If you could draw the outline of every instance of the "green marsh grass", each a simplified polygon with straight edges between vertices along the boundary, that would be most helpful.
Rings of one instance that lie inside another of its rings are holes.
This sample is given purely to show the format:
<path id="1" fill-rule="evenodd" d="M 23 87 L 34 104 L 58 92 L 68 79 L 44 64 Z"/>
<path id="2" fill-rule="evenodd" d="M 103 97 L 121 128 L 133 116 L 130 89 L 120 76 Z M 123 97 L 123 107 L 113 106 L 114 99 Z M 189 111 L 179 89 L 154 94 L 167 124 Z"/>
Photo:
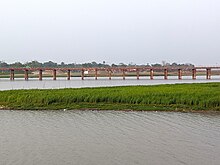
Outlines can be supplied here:
<path id="1" fill-rule="evenodd" d="M 113 87 L 84 88 L 68 89 L 48 89 L 18 90 L 0 91 L 0 107 L 4 107 L 4 109 L 24 109 L 26 110 L 31 109 L 35 110 L 44 109 L 96 109 L 100 110 L 104 109 L 109 110 L 157 110 L 175 110 L 179 111 L 186 110 L 220 110 L 220 83 L 203 83 L 199 84 L 179 84 L 165 85 L 143 86 L 135 86 Z"/>

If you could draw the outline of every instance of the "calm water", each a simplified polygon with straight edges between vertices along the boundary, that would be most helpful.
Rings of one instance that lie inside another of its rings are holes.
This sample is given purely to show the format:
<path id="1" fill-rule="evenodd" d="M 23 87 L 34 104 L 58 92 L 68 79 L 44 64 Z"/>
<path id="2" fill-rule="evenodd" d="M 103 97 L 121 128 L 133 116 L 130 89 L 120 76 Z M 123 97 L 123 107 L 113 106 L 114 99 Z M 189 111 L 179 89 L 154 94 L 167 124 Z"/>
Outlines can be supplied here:
<path id="1" fill-rule="evenodd" d="M 95 111 L 8 111 L 0 110 L 0 164 L 7 165 L 28 165 L 32 164 L 63 165 L 88 165 L 95 165 L 99 164 L 103 165 L 122 164 L 130 165 L 137 164 L 143 165 L 148 164 L 172 165 L 184 164 L 217 165 L 220 161 L 220 114 L 173 113 L 167 112 L 139 112 Z M 142 77 L 138 80 L 129 76 L 125 81 L 120 78 L 113 78 L 111 81 L 106 78 L 99 78 L 99 80 L 94 80 L 94 78 L 87 78 L 83 81 L 78 78 L 72 78 L 71 82 L 62 77 L 55 81 L 48 78 L 41 81 L 34 79 L 27 81 L 20 79 L 13 81 L 6 79 L 0 79 L 0 90 L 17 89 L 31 89 L 36 88 L 40 89 L 57 88 L 68 88 L 87 87 L 110 86 L 135 85 L 146 85 L 165 84 L 184 83 L 220 82 L 220 77 L 213 77 L 212 80 L 207 80 L 203 77 L 197 77 L 197 80 L 191 80 L 191 77 L 186 77 L 182 80 L 177 80 L 176 77 L 169 77 L 169 80 L 163 80 L 163 77 L 155 77 L 155 80 L 150 80 Z"/>
<path id="2" fill-rule="evenodd" d="M 197 80 L 193 80 L 192 81 L 191 76 L 185 76 L 184 75 L 183 80 L 178 80 L 177 77 L 169 77 L 169 79 L 164 81 L 163 77 L 157 76 L 159 77 L 154 77 L 154 80 L 150 80 L 149 77 L 140 77 L 140 80 L 137 80 L 136 77 L 126 77 L 126 80 L 122 80 L 122 78 L 120 77 L 115 77 L 111 80 L 108 80 L 108 78 L 98 78 L 98 80 L 94 80 L 94 78 L 86 78 L 82 81 L 79 77 L 77 78 L 73 78 L 69 81 L 66 80 L 66 78 L 59 78 L 55 81 L 52 80 L 52 78 L 44 78 L 43 81 L 38 81 L 38 79 L 29 79 L 29 81 L 24 81 L 24 79 L 18 78 L 14 81 L 10 81 L 9 79 L 0 79 L 0 90 L 19 89 L 31 89 L 35 88 L 41 89 L 62 88 L 69 88 L 90 87 L 111 86 L 115 86 L 136 85 L 149 85 L 164 84 L 185 83 L 193 83 L 214 82 L 220 82 L 220 76 L 212 76 L 212 80 L 207 80 L 206 81 L 205 76 L 197 76 Z"/>
<path id="3" fill-rule="evenodd" d="M 88 111 L 6 111 L 2 110 L 0 113 L 0 164 L 5 165 L 28 165 L 32 164 L 61 165 L 99 165 L 133 165 L 135 164 L 144 165 L 148 164 L 153 165 L 157 164 L 160 165 L 193 165 L 191 164 L 200 165 L 219 165 L 220 159 L 220 114 L 179 113 L 163 112 L 146 112 Z"/>

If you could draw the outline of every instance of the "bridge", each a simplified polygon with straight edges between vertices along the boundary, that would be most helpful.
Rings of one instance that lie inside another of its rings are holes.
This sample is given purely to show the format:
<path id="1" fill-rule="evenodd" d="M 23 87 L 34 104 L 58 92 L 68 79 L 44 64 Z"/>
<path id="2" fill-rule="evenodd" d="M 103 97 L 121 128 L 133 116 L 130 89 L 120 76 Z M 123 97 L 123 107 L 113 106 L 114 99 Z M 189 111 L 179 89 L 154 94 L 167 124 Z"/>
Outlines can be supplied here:
<path id="1" fill-rule="evenodd" d="M 159 73 L 162 74 L 165 80 L 168 79 L 168 73 L 176 74 L 178 79 L 181 80 L 183 76 L 183 71 L 186 72 L 192 76 L 192 79 L 196 79 L 197 73 L 197 71 L 204 72 L 206 77 L 206 79 L 211 79 L 212 73 L 213 69 L 214 70 L 220 74 L 220 66 L 203 67 L 205 66 L 201 67 L 118 67 L 98 68 L 0 68 L 0 71 L 5 72 L 9 72 L 9 76 L 12 81 L 15 79 L 15 72 L 22 72 L 24 75 L 24 79 L 27 80 L 29 79 L 29 73 L 32 72 L 38 72 L 38 79 L 41 80 L 43 79 L 43 72 L 48 71 L 52 73 L 51 75 L 54 81 L 55 80 L 57 79 L 57 71 L 60 71 L 65 72 L 68 81 L 69 80 L 71 79 L 71 72 L 76 72 L 80 73 L 80 76 L 83 81 L 85 77 L 85 72 L 91 72 L 95 73 L 92 76 L 97 80 L 100 75 L 99 72 L 105 72 L 109 75 L 106 76 L 108 77 L 110 81 L 112 78 L 112 74 L 116 72 L 125 80 L 126 74 L 131 72 L 134 73 L 138 80 L 139 78 L 140 80 L 140 72 L 147 72 L 149 73 L 149 77 L 152 81 L 154 79 L 155 73 Z"/>

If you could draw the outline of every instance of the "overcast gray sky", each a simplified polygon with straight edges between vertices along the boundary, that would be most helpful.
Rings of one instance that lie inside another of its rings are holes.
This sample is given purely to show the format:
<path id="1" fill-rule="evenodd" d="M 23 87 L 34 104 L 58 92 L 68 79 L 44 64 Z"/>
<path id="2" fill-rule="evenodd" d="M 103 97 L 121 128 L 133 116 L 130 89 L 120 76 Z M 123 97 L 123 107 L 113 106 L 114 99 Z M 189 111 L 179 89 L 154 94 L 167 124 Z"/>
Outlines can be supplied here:
<path id="1" fill-rule="evenodd" d="M 132 62 L 137 64 L 156 63 L 161 63 L 161 61 L 184 63 L 188 62 L 198 65 L 213 65 L 220 64 L 220 0 L 2 0 L 0 3 L 0 61 L 11 62 L 19 61 L 23 62 L 35 60 L 42 62 L 51 60 L 59 63 L 63 61 L 66 63 L 77 63 L 97 61 L 98 62 L 106 61 L 106 63 L 128 63 Z"/>

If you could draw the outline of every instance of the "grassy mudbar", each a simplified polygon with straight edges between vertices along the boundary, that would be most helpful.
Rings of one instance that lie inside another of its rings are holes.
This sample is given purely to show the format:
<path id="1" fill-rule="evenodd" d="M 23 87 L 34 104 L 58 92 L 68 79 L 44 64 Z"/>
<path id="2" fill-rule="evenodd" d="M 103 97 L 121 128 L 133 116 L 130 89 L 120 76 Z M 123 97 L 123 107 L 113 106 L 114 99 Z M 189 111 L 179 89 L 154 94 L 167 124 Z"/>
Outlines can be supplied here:
<path id="1" fill-rule="evenodd" d="M 0 91 L 0 109 L 6 109 L 39 110 L 43 109 L 47 110 L 64 109 L 85 109 L 108 110 L 155 110 L 174 111 L 209 110 L 220 111 L 220 83 L 202 83 L 200 84 L 179 84 L 165 85 L 143 86 L 106 87 L 90 88 L 64 89 L 48 89 L 18 90 Z"/>

